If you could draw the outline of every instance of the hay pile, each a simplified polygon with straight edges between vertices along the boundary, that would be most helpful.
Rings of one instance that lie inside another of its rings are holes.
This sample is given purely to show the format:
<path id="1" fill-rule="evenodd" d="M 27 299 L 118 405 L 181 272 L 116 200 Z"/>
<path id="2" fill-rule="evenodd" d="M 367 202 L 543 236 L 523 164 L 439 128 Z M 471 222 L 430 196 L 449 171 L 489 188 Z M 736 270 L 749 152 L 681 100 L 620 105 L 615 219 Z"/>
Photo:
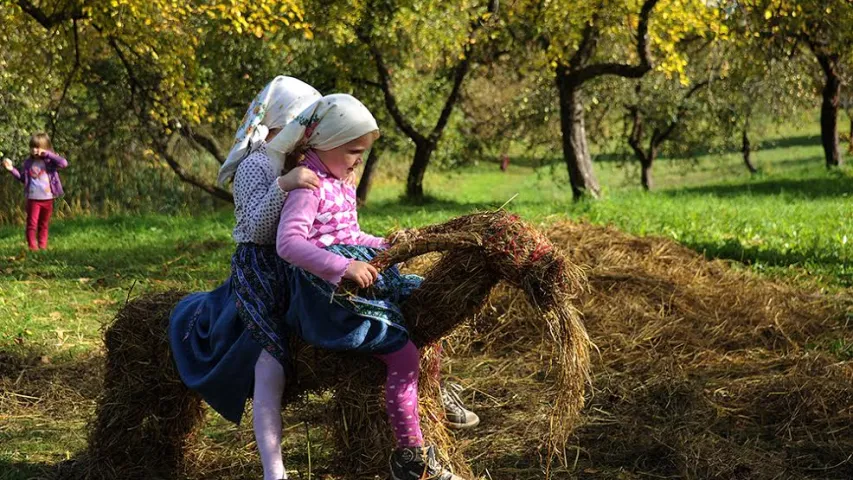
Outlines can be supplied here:
<path id="1" fill-rule="evenodd" d="M 472 472 L 459 451 L 455 449 L 444 426 L 438 388 L 439 356 L 436 343 L 480 312 L 494 286 L 501 281 L 521 290 L 539 326 L 536 333 L 547 335 L 537 341 L 554 351 L 547 359 L 552 388 L 547 389 L 553 407 L 548 429 L 539 433 L 535 444 L 545 447 L 549 457 L 562 449 L 583 405 L 584 388 L 588 379 L 589 339 L 576 311 L 570 303 L 584 285 L 581 271 L 559 253 L 542 234 L 509 214 L 501 212 L 473 215 L 408 233 L 374 263 L 386 266 L 428 252 L 447 252 L 426 272 L 424 284 L 403 307 L 414 340 L 423 350 L 422 368 L 426 372 L 419 387 L 425 439 L 446 454 L 445 462 L 461 474 L 470 477 Z M 193 439 L 204 415 L 200 400 L 181 384 L 170 357 L 166 331 L 169 312 L 182 292 L 138 298 L 123 308 L 105 334 L 107 361 L 103 394 L 99 399 L 89 439 L 89 453 L 77 463 L 68 478 L 172 478 L 195 471 Z M 326 352 L 296 343 L 297 382 L 288 382 L 287 398 L 294 399 L 311 392 L 330 392 L 341 474 L 352 478 L 387 473 L 387 456 L 394 444 L 383 408 L 384 367 L 376 360 Z"/>
<path id="2" fill-rule="evenodd" d="M 553 226 L 548 235 L 572 263 L 588 266 L 589 289 L 579 300 L 585 324 L 600 353 L 593 356 L 593 395 L 587 404 L 583 425 L 576 430 L 564 458 L 565 470 L 585 478 L 786 479 L 853 479 L 853 362 L 831 352 L 834 342 L 853 343 L 853 325 L 836 298 L 804 292 L 763 280 L 718 261 L 711 261 L 667 239 L 634 237 L 609 228 L 565 223 Z M 531 311 L 515 291 L 498 288 L 476 340 L 466 352 L 514 365 L 522 354 L 537 349 L 537 340 L 522 333 L 535 328 Z M 484 459 L 483 468 L 513 473 L 513 467 L 501 459 L 513 445 L 535 440 L 533 432 L 495 432 L 479 432 L 489 438 L 478 447 L 499 452 L 493 459 Z M 503 390 L 524 391 L 523 383 L 490 377 L 476 383 L 476 389 L 498 396 Z M 542 429 L 546 420 L 529 415 Z M 485 414 L 504 415 L 506 407 Z M 479 371 L 457 373 L 475 377 Z"/>
<path id="3" fill-rule="evenodd" d="M 421 399 L 427 437 L 448 452 L 450 462 L 463 474 L 470 466 L 485 479 L 542 479 L 552 454 L 559 458 L 551 472 L 554 478 L 638 479 L 643 478 L 727 479 L 853 479 L 853 364 L 831 345 L 853 343 L 852 316 L 836 298 L 779 285 L 705 258 L 667 239 L 633 237 L 613 229 L 565 222 L 550 229 L 547 236 L 563 253 L 555 253 L 543 236 L 502 214 L 464 217 L 440 226 L 402 233 L 400 245 L 376 262 L 392 263 L 425 252 L 450 249 L 450 253 L 417 257 L 406 265 L 428 277 L 423 290 L 405 306 L 419 345 L 425 345 Z M 382 366 L 374 361 L 357 362 L 298 345 L 299 384 L 288 383 L 290 399 L 304 398 L 306 392 L 336 391 L 318 418 L 331 418 L 336 453 L 344 453 L 331 473 L 367 478 L 372 474 L 385 475 L 386 453 L 391 440 L 381 400 Z M 144 447 L 131 438 L 144 426 L 152 451 L 184 444 L 187 456 L 166 462 L 172 470 L 211 472 L 196 462 L 200 451 L 192 436 L 198 423 L 173 425 L 154 416 L 110 431 L 117 406 L 173 412 L 154 402 L 149 390 L 136 389 L 134 395 L 102 396 L 91 444 L 143 453 L 113 457 L 102 447 L 98 468 L 88 467 L 89 478 L 135 478 L 133 459 L 148 458 Z M 175 385 L 164 337 L 167 313 L 181 293 L 133 300 L 119 316 L 106 337 L 131 339 L 120 346 L 128 357 L 107 369 L 130 383 L 158 387 L 158 396 L 193 413 L 199 401 Z M 453 341 L 443 367 L 470 387 L 465 398 L 484 419 L 477 429 L 450 437 L 444 429 L 438 404 L 436 339 L 451 333 Z M 570 304 L 578 307 L 598 352 L 592 355 L 593 388 L 577 428 L 569 435 L 587 372 L 584 330 Z M 231 469 L 238 477 L 242 466 L 231 460 Z M 160 471 L 144 478 L 172 478 Z M 131 474 L 117 475 L 121 461 Z M 577 267 L 586 266 L 587 287 Z"/>

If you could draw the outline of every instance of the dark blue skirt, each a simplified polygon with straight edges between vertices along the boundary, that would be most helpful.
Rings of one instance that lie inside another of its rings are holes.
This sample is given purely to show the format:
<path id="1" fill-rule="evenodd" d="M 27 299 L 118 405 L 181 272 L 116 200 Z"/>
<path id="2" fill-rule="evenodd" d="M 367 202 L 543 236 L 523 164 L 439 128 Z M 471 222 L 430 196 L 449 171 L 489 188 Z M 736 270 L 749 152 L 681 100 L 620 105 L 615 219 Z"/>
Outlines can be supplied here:
<path id="1" fill-rule="evenodd" d="M 290 365 L 287 330 L 283 321 L 288 301 L 288 284 L 284 278 L 287 273 L 286 264 L 277 255 L 274 247 L 249 244 L 239 244 L 232 258 L 232 277 L 212 292 L 196 292 L 182 299 L 173 310 L 170 318 L 169 339 L 175 364 L 182 379 L 189 388 L 199 393 L 210 406 L 228 420 L 237 423 L 241 420 L 247 398 L 251 397 L 254 384 L 254 367 L 263 348 L 280 361 L 287 372 Z"/>
<path id="2" fill-rule="evenodd" d="M 211 292 L 197 292 L 189 295 L 180 301 L 173 310 L 170 318 L 169 339 L 173 357 L 181 379 L 191 389 L 199 393 L 208 404 L 225 418 L 239 424 L 244 411 L 246 399 L 251 395 L 254 383 L 254 366 L 261 352 L 261 346 L 257 343 L 238 317 L 236 307 L 236 299 L 230 279 Z"/>
<path id="3" fill-rule="evenodd" d="M 422 283 L 422 278 L 415 275 L 402 275 L 395 266 L 381 273 L 377 281 L 370 289 L 360 292 L 360 296 L 336 294 L 336 286 L 300 268 L 287 264 L 287 278 L 290 294 L 290 300 L 285 319 L 289 331 L 303 339 L 306 343 L 329 350 L 376 354 L 387 354 L 401 349 L 410 338 L 399 305 Z M 380 251 L 369 247 L 349 245 L 334 245 L 326 249 L 331 252 L 352 259 L 368 262 Z"/>

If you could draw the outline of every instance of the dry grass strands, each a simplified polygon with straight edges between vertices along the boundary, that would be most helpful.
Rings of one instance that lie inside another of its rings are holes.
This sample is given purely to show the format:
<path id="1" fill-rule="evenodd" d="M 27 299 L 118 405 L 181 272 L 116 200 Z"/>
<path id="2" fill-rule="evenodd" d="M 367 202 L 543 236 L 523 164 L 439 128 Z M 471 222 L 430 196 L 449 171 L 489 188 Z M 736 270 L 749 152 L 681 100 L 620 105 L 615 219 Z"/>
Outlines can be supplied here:
<path id="1" fill-rule="evenodd" d="M 595 392 L 587 407 L 583 425 L 574 431 L 580 469 L 594 471 L 596 478 L 773 479 L 853 479 L 853 361 L 832 352 L 832 343 L 853 341 L 853 329 L 838 298 L 804 292 L 739 271 L 720 261 L 710 261 L 666 238 L 637 238 L 607 227 L 565 223 L 554 226 L 549 235 L 573 263 L 586 266 L 590 288 L 582 293 L 579 306 L 592 339 L 601 351 L 593 366 Z M 530 328 L 531 311 L 517 292 L 502 288 L 491 297 L 495 312 L 487 324 L 500 326 L 492 330 L 519 332 Z M 497 353 L 502 346 L 491 330 L 484 331 L 482 342 Z M 530 350 L 535 339 L 525 339 Z M 576 459 L 568 458 L 569 469 Z"/>

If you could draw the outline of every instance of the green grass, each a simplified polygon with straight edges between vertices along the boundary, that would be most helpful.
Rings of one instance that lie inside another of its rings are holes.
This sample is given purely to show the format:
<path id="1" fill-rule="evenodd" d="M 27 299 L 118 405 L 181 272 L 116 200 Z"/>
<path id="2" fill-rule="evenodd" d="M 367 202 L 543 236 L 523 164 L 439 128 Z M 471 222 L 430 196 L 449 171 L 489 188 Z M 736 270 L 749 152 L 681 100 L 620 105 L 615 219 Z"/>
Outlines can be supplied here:
<path id="1" fill-rule="evenodd" d="M 423 206 L 399 202 L 403 184 L 398 180 L 400 165 L 383 165 L 369 202 L 360 213 L 363 228 L 380 235 L 398 227 L 415 227 L 482 209 L 505 207 L 536 223 L 549 223 L 566 219 L 612 225 L 639 235 L 659 235 L 671 238 L 710 257 L 735 260 L 760 273 L 807 286 L 835 291 L 853 286 L 853 170 L 846 168 L 829 172 L 823 167 L 819 139 L 811 133 L 765 144 L 755 159 L 763 173 L 750 177 L 737 155 L 709 156 L 691 160 L 660 160 L 655 168 L 657 190 L 649 193 L 639 189 L 636 166 L 609 160 L 595 164 L 606 197 L 599 201 L 572 202 L 564 166 L 556 159 L 514 157 L 508 173 L 500 172 L 495 162 L 487 161 L 454 172 L 429 171 L 425 184 L 431 201 Z M 193 217 L 156 215 L 79 218 L 54 222 L 52 226 L 50 251 L 26 253 L 22 226 L 0 226 L 0 376 L 4 358 L 55 366 L 58 372 L 72 372 L 100 346 L 100 328 L 128 298 L 148 291 L 209 289 L 227 277 L 232 244 L 229 233 L 233 222 L 230 208 Z M 81 415 L 56 414 L 52 406 L 22 397 L 0 395 L 0 480 L 31 478 L 40 466 L 60 461 L 84 447 Z M 212 439 L 228 436 L 230 426 L 217 424 L 206 431 Z M 851 355 L 849 344 L 838 344 L 839 356 Z M 92 408 L 91 397 L 78 403 L 85 412 Z M 87 397 L 69 386 L 65 395 Z M 38 392 L 14 392 L 38 398 Z"/>

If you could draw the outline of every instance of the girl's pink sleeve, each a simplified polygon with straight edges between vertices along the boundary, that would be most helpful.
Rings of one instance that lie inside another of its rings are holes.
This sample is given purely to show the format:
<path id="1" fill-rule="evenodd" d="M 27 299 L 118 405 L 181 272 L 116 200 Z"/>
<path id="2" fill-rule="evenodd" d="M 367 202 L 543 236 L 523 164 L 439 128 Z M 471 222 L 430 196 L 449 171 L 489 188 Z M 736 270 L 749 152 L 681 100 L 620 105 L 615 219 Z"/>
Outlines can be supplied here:
<path id="1" fill-rule="evenodd" d="M 22 182 L 23 184 L 25 179 L 24 177 L 17 168 L 13 167 L 11 171 L 10 172 L 17 180 Z"/>
<path id="2" fill-rule="evenodd" d="M 66 168 L 68 165 L 68 161 L 63 157 L 59 155 L 52 151 L 45 151 L 46 157 L 45 159 L 50 161 L 54 163 L 58 168 Z"/>
<path id="3" fill-rule="evenodd" d="M 378 248 L 383 249 L 388 248 L 388 244 L 384 238 L 378 237 L 368 234 L 364 232 L 359 232 L 359 237 L 356 242 L 356 244 L 374 248 Z"/>
<path id="4" fill-rule="evenodd" d="M 288 262 L 313 274 L 335 285 L 339 284 L 351 260 L 318 247 L 307 239 L 309 233 L 317 214 L 319 203 L 319 199 L 311 189 L 298 189 L 290 192 L 286 199 L 281 213 L 276 242 L 276 248 L 279 256 Z"/>

